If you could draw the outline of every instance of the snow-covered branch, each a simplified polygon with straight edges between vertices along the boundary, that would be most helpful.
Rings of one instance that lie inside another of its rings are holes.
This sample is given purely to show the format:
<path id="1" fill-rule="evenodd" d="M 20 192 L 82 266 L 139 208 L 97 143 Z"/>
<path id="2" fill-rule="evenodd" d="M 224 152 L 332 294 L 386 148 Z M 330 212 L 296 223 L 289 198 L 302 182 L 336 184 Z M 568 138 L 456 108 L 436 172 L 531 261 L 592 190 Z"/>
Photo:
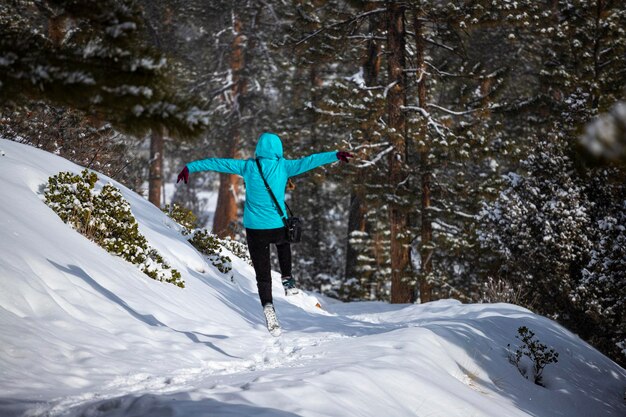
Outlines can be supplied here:
<path id="1" fill-rule="evenodd" d="M 440 106 L 433 103 L 427 103 L 427 106 L 435 108 L 449 114 L 459 116 L 469 114 L 480 110 L 482 109 L 471 109 L 463 111 L 454 111 Z"/>
<path id="2" fill-rule="evenodd" d="M 422 116 L 426 118 L 430 118 L 430 113 L 428 113 L 428 111 L 423 108 L 418 106 L 413 106 L 410 105 L 406 106 L 401 106 L 402 111 L 403 110 L 410 111 L 416 111 L 422 114 Z"/>
<path id="3" fill-rule="evenodd" d="M 374 144 L 366 144 L 357 146 L 353 148 L 351 149 L 355 151 L 362 149 L 378 147 L 386 146 L 389 145 L 389 142 L 382 142 L 384 143 Z"/>
<path id="4" fill-rule="evenodd" d="M 397 81 L 393 81 L 393 82 L 386 86 L 383 93 L 383 97 L 386 97 L 389 90 L 394 87 L 397 83 Z"/>
<path id="5" fill-rule="evenodd" d="M 369 161 L 365 161 L 361 164 L 359 165 L 355 165 L 356 168 L 365 168 L 371 166 L 375 164 L 380 160 L 382 159 L 382 157 L 391 152 L 394 148 L 393 146 L 390 146 L 378 154 L 375 158 Z"/>
<path id="6" fill-rule="evenodd" d="M 442 137 L 446 135 L 445 131 L 446 129 L 442 124 L 432 117 L 430 113 L 423 108 L 419 106 L 412 106 L 401 106 L 401 109 L 407 111 L 416 111 L 422 114 L 423 117 L 427 119 L 427 124 L 435 129 L 438 135 Z"/>
<path id="7" fill-rule="evenodd" d="M 367 41 L 371 40 L 375 40 L 386 41 L 386 37 L 382 36 L 362 35 L 350 35 L 352 36 L 347 36 L 347 39 L 363 40 Z"/>
<path id="8" fill-rule="evenodd" d="M 319 108 L 315 106 L 310 102 L 305 103 L 305 107 L 312 110 L 316 113 L 334 117 L 350 117 L 354 115 L 352 113 L 340 112 L 333 112 L 328 110 L 324 110 Z"/>

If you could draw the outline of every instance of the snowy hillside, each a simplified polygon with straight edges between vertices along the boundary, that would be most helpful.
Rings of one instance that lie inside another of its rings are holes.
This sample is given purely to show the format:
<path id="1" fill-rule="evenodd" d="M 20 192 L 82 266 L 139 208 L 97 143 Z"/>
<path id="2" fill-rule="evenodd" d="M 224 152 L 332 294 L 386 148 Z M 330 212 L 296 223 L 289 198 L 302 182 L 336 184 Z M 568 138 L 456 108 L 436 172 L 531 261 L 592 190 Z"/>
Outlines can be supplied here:
<path id="1" fill-rule="evenodd" d="M 109 254 L 65 225 L 42 201 L 42 186 L 50 175 L 63 171 L 79 172 L 82 168 L 49 153 L 0 139 L 0 213 L 0 417 L 13 416 L 332 416 L 553 417 L 626 417 L 626 371 L 556 323 L 513 305 L 464 305 L 452 300 L 419 305 L 389 305 L 382 303 L 339 303 L 320 298 L 323 309 L 316 308 L 317 298 L 306 294 L 285 299 L 275 279 L 276 310 L 284 330 L 282 337 L 273 339 L 265 329 L 251 266 L 235 259 L 233 281 L 216 271 L 181 236 L 177 225 L 144 199 L 119 185 L 150 244 L 162 253 L 169 264 L 183 274 L 185 289 L 151 280 L 137 268 Z M 508 360 L 506 346 L 515 343 L 519 326 L 528 326 L 542 342 L 556 349 L 560 362 L 546 366 L 543 388 L 524 378 Z"/>

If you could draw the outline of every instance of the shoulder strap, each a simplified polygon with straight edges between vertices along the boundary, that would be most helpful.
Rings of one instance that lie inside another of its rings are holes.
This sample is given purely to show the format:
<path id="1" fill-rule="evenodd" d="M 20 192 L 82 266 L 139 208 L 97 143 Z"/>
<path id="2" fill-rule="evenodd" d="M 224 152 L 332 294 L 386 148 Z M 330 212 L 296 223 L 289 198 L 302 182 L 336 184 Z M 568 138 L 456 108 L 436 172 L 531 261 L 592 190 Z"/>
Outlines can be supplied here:
<path id="1" fill-rule="evenodd" d="M 282 220 L 286 225 L 286 218 L 285 214 L 282 209 L 275 196 L 264 176 L 259 159 L 255 159 L 255 161 L 259 170 L 261 177 L 262 178 L 266 188 L 270 195 L 273 201 L 277 208 Z M 285 204 L 291 214 L 291 211 L 287 205 Z"/>

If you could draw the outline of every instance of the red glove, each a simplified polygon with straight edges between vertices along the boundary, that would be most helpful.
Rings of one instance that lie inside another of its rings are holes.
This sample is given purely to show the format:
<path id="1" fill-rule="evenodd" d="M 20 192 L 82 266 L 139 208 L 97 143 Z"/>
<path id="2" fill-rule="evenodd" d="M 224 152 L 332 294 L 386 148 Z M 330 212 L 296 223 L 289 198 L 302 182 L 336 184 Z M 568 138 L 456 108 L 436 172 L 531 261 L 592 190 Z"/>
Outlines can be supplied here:
<path id="1" fill-rule="evenodd" d="M 187 184 L 189 179 L 189 170 L 186 165 L 181 172 L 179 174 L 177 179 L 177 183 L 179 183 L 182 179 L 186 185 Z"/>
<path id="2" fill-rule="evenodd" d="M 339 151 L 336 155 L 337 155 L 337 159 L 347 163 L 349 162 L 349 159 L 347 158 L 351 158 L 354 156 L 348 152 L 343 151 Z"/>

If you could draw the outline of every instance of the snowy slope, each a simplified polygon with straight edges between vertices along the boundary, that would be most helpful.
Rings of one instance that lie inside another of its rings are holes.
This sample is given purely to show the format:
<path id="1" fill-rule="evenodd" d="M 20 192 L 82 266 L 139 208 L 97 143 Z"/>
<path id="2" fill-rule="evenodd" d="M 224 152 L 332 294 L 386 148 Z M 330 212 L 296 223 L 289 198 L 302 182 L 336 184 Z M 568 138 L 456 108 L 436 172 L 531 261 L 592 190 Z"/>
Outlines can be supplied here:
<path id="1" fill-rule="evenodd" d="M 82 168 L 43 151 L 0 139 L 0 196 L 0 416 L 446 416 L 578 416 L 583 417 L 626 416 L 626 371 L 554 322 L 518 307 L 504 304 L 464 305 L 451 300 L 419 305 L 390 305 L 382 303 L 337 303 L 321 299 L 324 309 L 316 308 L 314 296 L 283 297 L 278 279 L 275 285 L 276 309 L 285 331 L 280 338 L 272 338 L 265 329 L 251 267 L 236 259 L 234 282 L 214 270 L 181 236 L 176 225 L 141 197 L 120 186 L 151 245 L 184 275 L 185 289 L 151 280 L 133 266 L 112 256 L 68 227 L 42 202 L 41 188 L 49 176 L 61 171 L 79 172 Z M 560 352 L 560 361 L 545 368 L 544 389 L 523 378 L 507 360 L 506 345 L 514 342 L 517 327 L 528 325 L 540 339 Z"/>

